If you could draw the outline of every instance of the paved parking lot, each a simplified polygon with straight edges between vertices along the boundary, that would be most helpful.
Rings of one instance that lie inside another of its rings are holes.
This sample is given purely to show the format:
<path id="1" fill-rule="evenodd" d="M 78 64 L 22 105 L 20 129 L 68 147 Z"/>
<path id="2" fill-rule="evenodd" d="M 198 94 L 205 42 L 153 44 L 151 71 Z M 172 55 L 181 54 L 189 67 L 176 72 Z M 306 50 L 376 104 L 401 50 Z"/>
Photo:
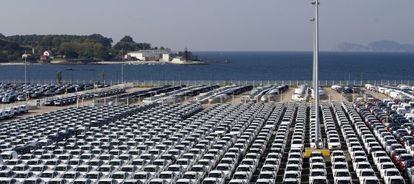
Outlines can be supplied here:
<path id="1" fill-rule="evenodd" d="M 393 183 L 410 183 L 409 172 L 414 163 L 409 142 L 414 139 L 408 131 L 410 123 L 389 129 L 384 121 L 383 104 L 363 104 L 338 101 L 338 92 L 325 90 L 332 95 L 331 102 L 323 101 L 320 105 L 320 121 L 316 121 L 314 106 L 304 102 L 289 102 L 290 98 L 283 103 L 236 103 L 212 104 L 206 107 L 196 103 L 180 103 L 169 105 L 126 106 L 68 107 L 53 111 L 0 124 L 0 154 L 3 160 L 0 172 L 0 183 L 18 182 L 81 183 L 149 183 L 153 184 L 176 183 L 182 184 L 189 183 L 260 183 Z M 401 116 L 393 116 L 395 122 L 402 122 Z M 284 96 L 290 96 L 293 90 L 288 90 Z M 329 150 L 328 154 L 324 154 L 321 150 Z M 314 150 L 310 154 L 305 150 Z"/>
<path id="2" fill-rule="evenodd" d="M 337 91 L 333 90 L 329 87 L 328 87 L 324 88 L 324 89 L 326 93 L 326 98 L 323 100 L 328 101 L 342 101 L 347 99 L 345 98 L 343 98 L 342 94 L 338 93 Z"/>

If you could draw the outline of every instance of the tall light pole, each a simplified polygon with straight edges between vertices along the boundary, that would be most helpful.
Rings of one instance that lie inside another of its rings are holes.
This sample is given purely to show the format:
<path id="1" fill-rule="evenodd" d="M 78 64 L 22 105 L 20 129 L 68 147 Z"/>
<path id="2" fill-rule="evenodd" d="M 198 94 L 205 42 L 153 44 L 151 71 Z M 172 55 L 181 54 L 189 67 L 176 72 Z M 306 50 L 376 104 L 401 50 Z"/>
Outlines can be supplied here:
<path id="1" fill-rule="evenodd" d="M 121 73 L 121 82 L 123 85 L 124 81 L 124 51 L 122 48 L 121 54 L 122 54 L 121 58 L 122 56 L 122 60 Z"/>
<path id="2" fill-rule="evenodd" d="M 26 50 L 24 56 L 23 54 L 24 62 L 24 82 L 26 85 L 27 81 L 27 57 Z"/>
<path id="3" fill-rule="evenodd" d="M 319 94 L 318 87 L 319 89 L 318 82 L 318 63 L 319 43 L 319 16 L 318 18 L 319 10 L 318 11 L 319 4 L 319 0 L 315 0 L 312 4 L 314 5 L 314 32 L 313 39 L 314 37 L 313 50 L 313 72 L 314 80 L 313 78 L 314 88 L 314 106 L 315 110 L 316 130 L 316 145 L 318 148 L 320 147 L 319 142 L 319 138 L 320 134 L 319 129 L 320 129 L 319 114 Z"/>
<path id="4" fill-rule="evenodd" d="M 27 55 L 28 56 L 26 52 L 26 50 L 24 56 L 23 54 L 24 60 L 24 86 L 26 89 L 27 90 Z M 25 101 L 29 100 L 28 99 L 28 90 L 27 92 L 26 90 L 25 95 Z"/>

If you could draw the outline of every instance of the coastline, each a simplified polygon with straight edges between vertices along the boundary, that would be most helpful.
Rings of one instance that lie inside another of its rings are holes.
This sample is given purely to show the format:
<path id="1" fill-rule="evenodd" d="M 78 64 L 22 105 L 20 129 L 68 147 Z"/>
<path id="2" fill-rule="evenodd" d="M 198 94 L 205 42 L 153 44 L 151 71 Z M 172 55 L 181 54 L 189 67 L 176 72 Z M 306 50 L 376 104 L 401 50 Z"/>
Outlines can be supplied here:
<path id="1" fill-rule="evenodd" d="M 122 62 L 120 61 L 102 61 L 83 63 L 85 62 L 73 62 L 63 61 L 59 60 L 61 61 L 52 61 L 49 63 L 40 63 L 36 62 L 36 63 L 31 62 L 27 62 L 27 65 L 113 65 L 122 64 Z M 210 64 L 208 62 L 200 61 L 190 61 L 183 63 L 177 63 L 161 61 L 125 61 L 124 64 L 127 65 L 206 65 Z M 0 62 L 0 66 L 20 66 L 26 64 L 23 62 Z"/>
<path id="2" fill-rule="evenodd" d="M 26 64 L 23 62 L 0 62 L 0 66 L 22 66 Z M 27 62 L 27 65 L 42 65 L 42 63 L 35 63 Z"/>

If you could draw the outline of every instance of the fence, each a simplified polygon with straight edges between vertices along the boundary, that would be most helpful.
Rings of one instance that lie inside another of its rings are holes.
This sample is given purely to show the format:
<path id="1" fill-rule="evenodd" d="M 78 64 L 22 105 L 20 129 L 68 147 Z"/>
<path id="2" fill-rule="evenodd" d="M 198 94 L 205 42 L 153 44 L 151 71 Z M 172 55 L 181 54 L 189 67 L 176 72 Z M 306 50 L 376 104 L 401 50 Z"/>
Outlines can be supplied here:
<path id="1" fill-rule="evenodd" d="M 126 81 L 125 83 L 141 86 L 151 86 L 158 85 L 156 86 L 165 85 L 189 85 L 214 84 L 223 85 L 227 84 L 246 85 L 251 85 L 255 86 L 264 85 L 286 85 L 295 86 L 304 84 L 311 85 L 312 81 L 308 80 L 144 80 L 146 81 L 138 80 L 134 80 L 132 81 Z M 366 84 L 380 85 L 395 86 L 401 84 L 410 85 L 414 85 L 414 80 L 320 80 L 319 83 L 320 86 L 343 85 L 347 85 L 362 86 Z M 48 84 L 52 84 L 57 82 L 52 80 L 48 81 L 47 80 L 37 81 L 32 80 L 31 83 Z M 95 81 L 80 80 L 75 81 L 61 81 L 64 83 L 92 83 Z M 103 81 L 102 83 L 111 85 L 118 85 L 123 84 L 119 81 Z M 11 83 L 25 83 L 21 80 L 2 80 L 0 82 Z"/>

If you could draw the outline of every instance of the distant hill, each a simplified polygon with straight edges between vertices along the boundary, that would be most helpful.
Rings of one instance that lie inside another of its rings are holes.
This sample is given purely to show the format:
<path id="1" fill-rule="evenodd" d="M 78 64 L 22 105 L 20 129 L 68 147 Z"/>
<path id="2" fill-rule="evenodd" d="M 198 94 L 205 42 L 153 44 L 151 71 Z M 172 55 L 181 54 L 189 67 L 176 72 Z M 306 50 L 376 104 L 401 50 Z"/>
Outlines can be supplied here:
<path id="1" fill-rule="evenodd" d="M 412 44 L 402 44 L 395 41 L 387 40 L 381 40 L 383 41 L 378 41 L 372 42 L 366 45 L 345 42 L 338 45 L 338 49 L 342 51 L 351 52 L 414 52 L 414 45 Z"/>

